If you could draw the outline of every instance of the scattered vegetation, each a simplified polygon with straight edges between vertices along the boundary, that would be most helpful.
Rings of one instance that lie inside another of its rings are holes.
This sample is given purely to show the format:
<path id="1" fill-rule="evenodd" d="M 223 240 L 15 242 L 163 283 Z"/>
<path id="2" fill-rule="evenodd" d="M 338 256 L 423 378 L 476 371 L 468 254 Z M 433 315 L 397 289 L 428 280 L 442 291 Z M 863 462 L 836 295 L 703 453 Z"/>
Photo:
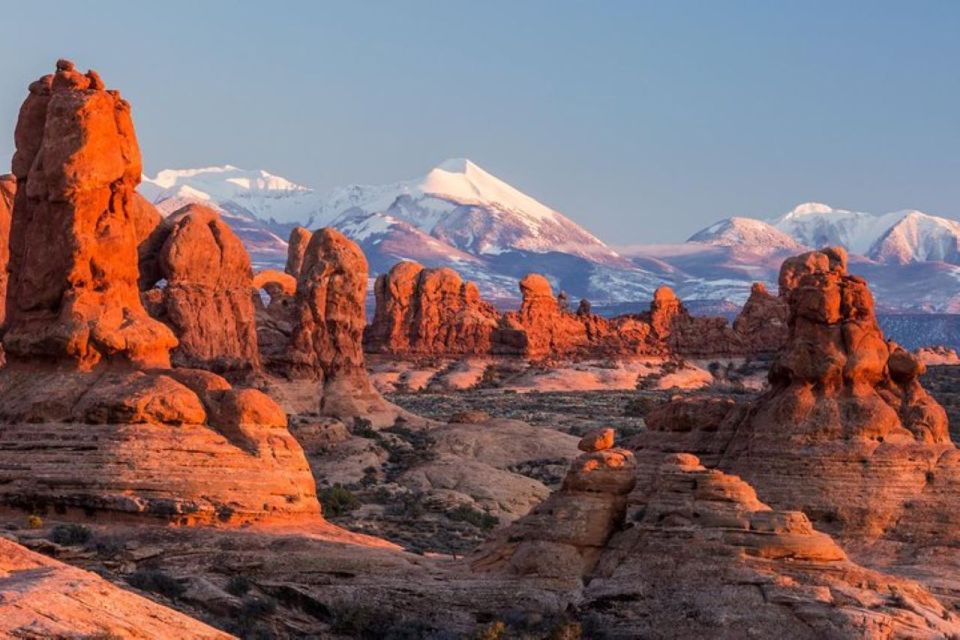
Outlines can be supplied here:
<path id="1" fill-rule="evenodd" d="M 92 533 L 89 528 L 81 524 L 69 523 L 71 524 L 59 524 L 53 527 L 49 533 L 48 538 L 57 544 L 70 546 L 86 544 L 92 538 Z"/>
<path id="2" fill-rule="evenodd" d="M 483 530 L 488 531 L 496 527 L 499 523 L 499 519 L 491 514 L 476 509 L 466 504 L 462 504 L 446 513 L 447 517 L 453 520 L 466 522 Z"/>
<path id="3" fill-rule="evenodd" d="M 226 585 L 225 590 L 232 595 L 240 597 L 248 593 L 253 586 L 250 580 L 244 576 L 240 575 L 233 575 L 228 581 Z"/>
<path id="4" fill-rule="evenodd" d="M 39 529 L 43 527 L 43 521 L 41 517 L 37 515 L 33 514 L 27 518 L 27 524 L 28 528 L 33 529 Z"/>
<path id="5" fill-rule="evenodd" d="M 139 589 L 159 594 L 171 599 L 178 599 L 185 593 L 186 589 L 178 580 L 161 570 L 151 569 L 138 570 L 127 578 L 127 582 L 132 586 Z"/>
<path id="6" fill-rule="evenodd" d="M 360 506 L 360 499 L 348 489 L 339 484 L 336 484 L 332 486 L 323 488 L 318 491 L 318 497 L 322 505 L 324 514 L 331 517 L 336 517 L 345 515 L 356 509 Z"/>
<path id="7" fill-rule="evenodd" d="M 411 619 L 406 616 L 382 608 L 346 603 L 341 603 L 330 607 L 333 617 L 331 629 L 334 633 L 361 640 L 419 640 L 445 637 L 439 631 L 423 622 Z"/>

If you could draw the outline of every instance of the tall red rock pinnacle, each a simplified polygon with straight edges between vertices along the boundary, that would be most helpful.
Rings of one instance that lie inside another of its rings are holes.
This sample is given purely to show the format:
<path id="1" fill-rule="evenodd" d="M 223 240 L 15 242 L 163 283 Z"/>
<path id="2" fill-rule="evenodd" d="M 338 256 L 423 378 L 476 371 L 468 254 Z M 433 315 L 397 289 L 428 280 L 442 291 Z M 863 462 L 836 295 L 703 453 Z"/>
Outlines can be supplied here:
<path id="1" fill-rule="evenodd" d="M 365 346 L 370 352 L 400 354 L 483 354 L 490 352 L 492 335 L 501 316 L 493 306 L 481 300 L 477 286 L 471 282 L 464 282 L 454 270 L 448 268 L 426 269 L 414 262 L 400 262 L 387 273 L 378 277 L 375 285 L 376 309 L 373 321 L 365 333 Z"/>
<path id="2" fill-rule="evenodd" d="M 6 296 L 8 280 L 7 268 L 9 260 L 9 241 L 13 204 L 16 191 L 16 180 L 13 175 L 0 175 L 0 326 L 2 326 L 6 316 Z"/>
<path id="3" fill-rule="evenodd" d="M 299 278 L 302 267 L 306 250 L 312 236 L 312 234 L 308 229 L 298 226 L 291 231 L 288 242 L 288 254 L 285 271 L 296 279 Z"/>
<path id="4" fill-rule="evenodd" d="M 768 293 L 763 283 L 755 283 L 752 287 L 750 295 L 734 322 L 733 328 L 752 352 L 775 352 L 785 344 L 788 333 L 788 305 L 785 299 Z"/>
<path id="5" fill-rule="evenodd" d="M 18 183 L 10 235 L 10 276 L 4 346 L 10 358 L 69 359 L 85 370 L 104 360 L 118 360 L 147 365 L 169 365 L 169 350 L 177 344 L 170 329 L 148 316 L 139 300 L 136 240 L 130 212 L 141 175 L 141 159 L 128 104 L 116 91 L 107 91 L 96 72 L 79 73 L 69 61 L 59 61 L 56 72 L 33 83 L 21 110 L 15 133 L 16 152 L 13 159 L 13 173 Z"/>

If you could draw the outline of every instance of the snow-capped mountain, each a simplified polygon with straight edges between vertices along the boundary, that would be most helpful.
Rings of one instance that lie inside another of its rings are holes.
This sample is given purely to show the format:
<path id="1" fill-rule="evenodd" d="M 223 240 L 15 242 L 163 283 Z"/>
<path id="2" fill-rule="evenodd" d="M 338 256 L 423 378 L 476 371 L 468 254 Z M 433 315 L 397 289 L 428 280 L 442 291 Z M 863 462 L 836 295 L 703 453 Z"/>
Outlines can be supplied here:
<path id="1" fill-rule="evenodd" d="M 285 262 L 286 238 L 293 225 L 337 227 L 360 244 L 368 258 L 372 274 L 385 272 L 401 259 L 415 260 L 427 266 L 451 266 L 478 284 L 483 295 L 508 307 L 518 298 L 517 280 L 528 272 L 539 272 L 573 297 L 587 297 L 599 305 L 621 305 L 648 300 L 656 286 L 667 284 L 693 306 L 722 308 L 745 301 L 753 282 L 762 281 L 775 291 L 781 260 L 808 248 L 840 244 L 850 251 L 852 270 L 869 278 L 880 308 L 889 311 L 960 312 L 960 223 L 913 210 L 878 215 L 835 208 L 819 203 L 806 203 L 770 220 L 736 217 L 724 219 L 692 235 L 684 244 L 612 248 L 565 216 L 465 159 L 445 161 L 419 178 L 382 185 L 352 185 L 322 193 L 265 171 L 248 171 L 231 166 L 162 171 L 153 177 L 145 177 L 140 191 L 166 214 L 192 201 L 217 208 L 245 242 L 257 267 L 280 266 Z"/>
<path id="2" fill-rule="evenodd" d="M 687 242 L 697 242 L 717 246 L 742 246 L 763 247 L 771 250 L 786 249 L 794 250 L 799 249 L 803 246 L 784 232 L 765 222 L 749 218 L 731 217 L 720 221 L 698 232 L 689 238 Z"/>
<path id="3" fill-rule="evenodd" d="M 528 271 L 543 271 L 558 288 L 576 287 L 578 294 L 603 299 L 649 295 L 663 280 L 623 258 L 603 242 L 565 216 L 524 193 L 464 158 L 445 161 L 420 178 L 383 185 L 351 185 L 323 194 L 264 171 L 247 171 L 232 166 L 162 171 L 153 177 L 144 176 L 140 192 L 168 213 L 193 200 L 221 210 L 251 250 L 258 265 L 283 263 L 286 248 L 272 241 L 286 236 L 295 224 L 314 229 L 324 226 L 335 226 L 364 247 L 373 273 L 384 272 L 401 259 L 416 260 L 428 266 L 452 266 L 477 282 L 483 292 L 493 299 L 514 299 L 518 294 L 516 281 Z"/>

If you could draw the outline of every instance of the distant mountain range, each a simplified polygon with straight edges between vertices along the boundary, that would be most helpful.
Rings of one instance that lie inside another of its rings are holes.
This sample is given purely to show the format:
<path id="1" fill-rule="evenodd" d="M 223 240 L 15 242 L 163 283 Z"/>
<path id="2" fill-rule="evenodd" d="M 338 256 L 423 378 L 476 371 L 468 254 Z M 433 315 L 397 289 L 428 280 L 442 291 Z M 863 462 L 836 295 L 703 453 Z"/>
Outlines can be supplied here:
<path id="1" fill-rule="evenodd" d="M 167 214 L 195 200 L 219 209 L 246 244 L 257 266 L 279 266 L 285 261 L 287 235 L 294 226 L 338 228 L 361 245 L 370 261 L 372 275 L 384 272 L 399 260 L 412 259 L 428 266 L 451 266 L 478 283 L 485 297 L 507 306 L 518 298 L 517 280 L 527 272 L 541 272 L 573 298 L 585 297 L 609 308 L 651 299 L 654 288 L 667 283 L 683 298 L 702 308 L 727 309 L 746 300 L 752 281 L 763 281 L 775 288 L 779 265 L 785 257 L 815 246 L 843 245 L 851 252 L 852 271 L 870 280 L 881 311 L 960 313 L 960 223 L 914 210 L 879 215 L 838 209 L 817 203 L 804 203 L 786 214 L 767 220 L 738 217 L 726 218 L 692 235 L 685 243 L 613 248 L 567 217 L 523 193 L 465 158 L 445 161 L 420 178 L 379 186 L 353 185 L 322 193 L 261 170 L 244 170 L 231 166 L 161 171 L 154 177 L 145 177 L 139 190 Z"/>

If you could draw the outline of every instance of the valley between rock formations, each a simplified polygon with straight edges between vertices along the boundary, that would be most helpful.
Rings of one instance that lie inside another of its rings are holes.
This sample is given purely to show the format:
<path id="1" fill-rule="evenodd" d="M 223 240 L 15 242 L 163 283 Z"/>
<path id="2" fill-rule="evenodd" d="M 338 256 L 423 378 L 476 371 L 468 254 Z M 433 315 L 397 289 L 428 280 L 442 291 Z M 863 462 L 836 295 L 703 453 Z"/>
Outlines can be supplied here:
<path id="1" fill-rule="evenodd" d="M 575 305 L 536 273 L 520 280 L 520 309 L 501 314 L 454 271 L 401 263 L 375 279 L 376 311 L 370 325 L 364 316 L 369 267 L 361 249 L 335 229 L 293 230 L 286 270 L 254 273 L 243 245 L 215 211 L 193 203 L 164 217 L 136 192 L 142 169 L 130 104 L 92 72 L 60 59 L 54 71 L 31 84 L 16 126 L 12 174 L 0 179 L 0 245 L 4 363 L 0 375 L 0 632 L 10 638 L 885 638 L 960 638 L 960 456 L 949 427 L 960 403 L 956 353 L 907 351 L 883 337 L 867 281 L 850 272 L 843 249 L 811 251 L 784 261 L 776 295 L 757 285 L 735 322 L 692 316 L 669 288 L 658 289 L 647 312 L 604 319 L 584 300 Z"/>

